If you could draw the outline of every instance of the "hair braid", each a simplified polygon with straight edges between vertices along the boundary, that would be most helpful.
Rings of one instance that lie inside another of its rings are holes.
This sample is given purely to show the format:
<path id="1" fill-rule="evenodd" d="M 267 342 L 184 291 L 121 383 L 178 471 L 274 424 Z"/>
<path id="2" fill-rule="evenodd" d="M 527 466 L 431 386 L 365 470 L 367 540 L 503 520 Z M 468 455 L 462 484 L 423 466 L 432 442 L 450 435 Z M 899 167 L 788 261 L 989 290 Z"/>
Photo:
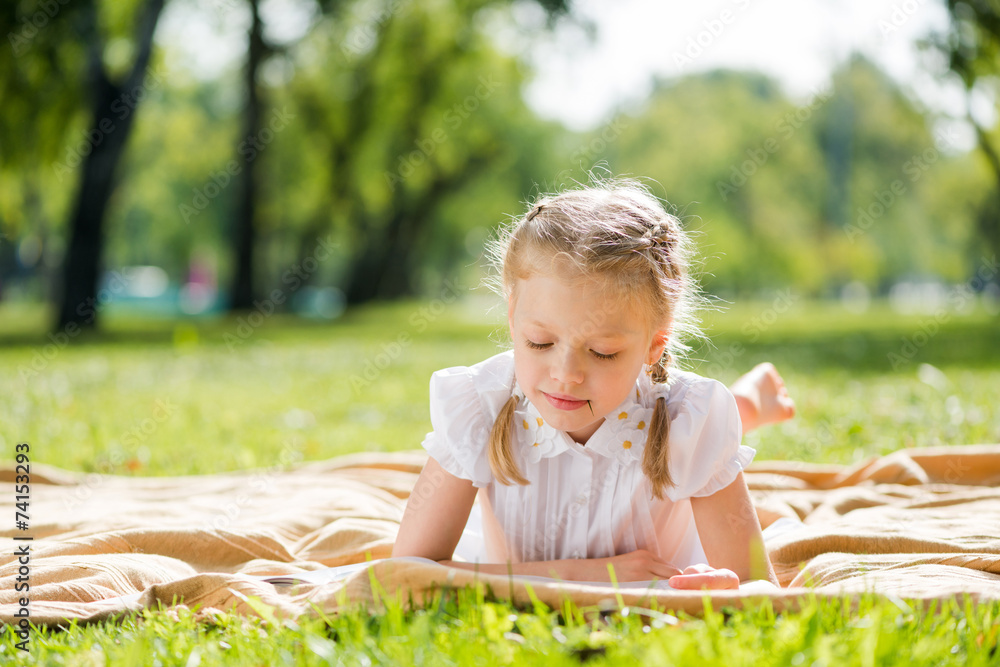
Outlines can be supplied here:
<path id="1" fill-rule="evenodd" d="M 505 485 L 509 485 L 513 482 L 523 485 L 529 484 L 522 474 L 513 456 L 512 447 L 512 430 L 515 411 L 519 400 L 516 395 L 512 395 L 501 409 L 491 429 L 488 447 L 489 464 L 494 475 L 499 482 Z"/>
<path id="2" fill-rule="evenodd" d="M 662 500 L 665 486 L 675 486 L 669 471 L 669 435 L 671 421 L 665 398 L 661 396 L 656 399 L 642 462 L 642 469 L 652 488 L 653 495 Z M 651 382 L 664 385 L 669 379 L 669 365 L 671 361 L 671 354 L 666 350 L 655 363 L 650 365 Z"/>

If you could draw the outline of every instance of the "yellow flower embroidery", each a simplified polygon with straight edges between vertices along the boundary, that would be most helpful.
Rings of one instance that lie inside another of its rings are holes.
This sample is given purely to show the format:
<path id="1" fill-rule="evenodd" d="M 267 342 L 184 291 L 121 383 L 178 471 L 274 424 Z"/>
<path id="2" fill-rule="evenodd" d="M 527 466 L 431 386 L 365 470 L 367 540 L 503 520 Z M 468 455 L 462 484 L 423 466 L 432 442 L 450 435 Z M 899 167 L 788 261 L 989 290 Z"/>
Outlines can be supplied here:
<path id="1" fill-rule="evenodd" d="M 519 408 L 517 422 L 524 426 L 522 441 L 526 459 L 530 463 L 536 463 L 544 457 L 552 456 L 558 452 L 560 433 L 543 419 L 533 406 L 527 404 L 523 409 Z"/>
<path id="2" fill-rule="evenodd" d="M 516 383 L 512 394 L 517 400 L 513 422 L 516 426 L 516 439 L 526 462 L 530 464 L 536 464 L 544 458 L 558 455 L 566 446 L 563 442 L 565 436 L 550 423 L 524 395 Z"/>
<path id="3" fill-rule="evenodd" d="M 623 463 L 638 462 L 643 456 L 643 446 L 647 439 L 651 417 L 653 410 L 637 404 L 627 402 L 617 409 L 618 420 L 612 417 L 612 439 L 609 443 L 615 453 L 616 458 Z"/>

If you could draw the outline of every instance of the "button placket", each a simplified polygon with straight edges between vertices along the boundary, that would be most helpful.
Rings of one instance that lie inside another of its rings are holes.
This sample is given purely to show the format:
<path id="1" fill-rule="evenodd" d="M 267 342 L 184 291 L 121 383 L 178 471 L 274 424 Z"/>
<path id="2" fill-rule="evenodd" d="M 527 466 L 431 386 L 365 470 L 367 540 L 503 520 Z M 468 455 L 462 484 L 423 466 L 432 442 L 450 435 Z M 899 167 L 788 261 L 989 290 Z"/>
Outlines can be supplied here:
<path id="1" fill-rule="evenodd" d="M 588 536 L 588 543 L 592 545 L 597 553 L 615 554 L 614 535 L 613 529 L 615 510 L 615 489 L 620 485 L 621 461 L 616 458 L 606 458 L 602 466 L 597 466 L 595 472 L 591 478 L 591 497 L 598 496 L 596 504 L 598 511 L 593 519 L 594 523 Z"/>
<path id="2" fill-rule="evenodd" d="M 569 553 L 570 557 L 578 559 L 587 558 L 589 542 L 588 529 L 591 520 L 590 511 L 590 486 L 577 487 L 577 492 L 569 508 L 569 518 L 566 537 L 572 541 L 572 549 Z M 575 481 L 590 480 L 594 466 L 590 455 L 577 451 L 574 457 L 573 468 L 571 480 Z"/>

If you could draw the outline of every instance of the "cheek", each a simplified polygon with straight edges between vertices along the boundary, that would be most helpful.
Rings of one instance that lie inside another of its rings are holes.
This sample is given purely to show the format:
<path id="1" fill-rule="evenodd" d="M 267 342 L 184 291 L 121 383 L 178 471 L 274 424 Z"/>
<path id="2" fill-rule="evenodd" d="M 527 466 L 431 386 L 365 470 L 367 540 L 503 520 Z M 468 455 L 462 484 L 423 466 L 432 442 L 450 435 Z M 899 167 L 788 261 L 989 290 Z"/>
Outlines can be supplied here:
<path id="1" fill-rule="evenodd" d="M 539 374 L 539 364 L 528 355 L 515 353 L 515 374 L 518 381 L 522 386 L 523 389 L 529 389 L 535 382 Z"/>
<path id="2" fill-rule="evenodd" d="M 602 369 L 599 373 L 593 376 L 594 380 L 599 383 L 603 395 L 609 400 L 613 400 L 617 403 L 632 390 L 641 370 L 641 366 L 630 362 L 614 364 Z"/>

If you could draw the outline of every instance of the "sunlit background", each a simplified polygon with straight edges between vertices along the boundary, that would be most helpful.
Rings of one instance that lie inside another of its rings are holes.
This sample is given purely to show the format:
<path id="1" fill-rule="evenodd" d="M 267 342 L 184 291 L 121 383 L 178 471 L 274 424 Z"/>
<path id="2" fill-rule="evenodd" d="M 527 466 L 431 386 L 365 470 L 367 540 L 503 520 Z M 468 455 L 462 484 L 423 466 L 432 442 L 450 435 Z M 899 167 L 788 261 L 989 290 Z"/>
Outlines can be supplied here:
<path id="1" fill-rule="evenodd" d="M 997 246 L 998 168 L 989 160 L 997 124 L 993 44 L 971 9 L 928 0 L 653 2 L 322 2 L 287 0 L 171 0 L 78 6 L 23 2 L 5 8 L 0 156 L 0 305 L 49 303 L 51 326 L 92 325 L 114 311 L 193 317 L 254 308 L 275 293 L 275 309 L 330 320 L 354 304 L 439 293 L 445 279 L 469 288 L 481 282 L 483 240 L 535 194 L 587 181 L 589 172 L 641 176 L 695 232 L 703 255 L 702 280 L 707 292 L 730 300 L 771 295 L 789 287 L 800 297 L 837 300 L 854 313 L 883 298 L 899 311 L 938 311 L 964 286 L 975 294 L 960 307 L 998 312 L 1000 299 L 991 256 Z"/>
<path id="2" fill-rule="evenodd" d="M 677 365 L 729 385 L 761 361 L 774 363 L 797 406 L 794 418 L 743 433 L 759 464 L 846 466 L 833 484 L 893 480 L 862 488 L 854 505 L 840 491 L 806 491 L 800 512 L 813 527 L 861 505 L 898 500 L 897 510 L 941 504 L 921 500 L 919 456 L 954 445 L 1000 443 L 1000 1 L 984 0 L 8 0 L 0 3 L 0 432 L 0 463 L 30 449 L 31 503 L 66 499 L 56 524 L 101 529 L 106 507 L 136 513 L 129 488 L 169 505 L 170 488 L 207 490 L 190 501 L 204 519 L 168 527 L 167 557 L 198 550 L 206 530 L 230 540 L 235 526 L 252 526 L 251 542 L 282 545 L 286 529 L 254 521 L 284 510 L 295 525 L 313 521 L 257 492 L 291 467 L 324 460 L 314 472 L 370 463 L 380 498 L 406 493 L 407 473 L 386 452 L 416 449 L 431 429 L 428 379 L 441 368 L 476 364 L 509 346 L 504 306 L 484 288 L 484 243 L 536 196 L 612 174 L 638 177 L 680 217 L 699 249 L 703 332 Z M 521 610 L 443 592 L 412 613 L 378 588 L 379 616 L 341 607 L 320 625 L 249 600 L 269 621 L 259 624 L 204 608 L 31 631 L 37 662 L 205 663 L 251 655 L 254 664 L 428 656 L 579 662 L 640 655 L 723 655 L 719 636 L 733 637 L 726 661 L 830 664 L 845 656 L 871 663 L 996 661 L 996 607 L 964 604 L 910 606 L 893 594 L 879 605 L 833 601 L 678 619 L 633 606 L 631 615 L 540 603 Z M 346 543 L 379 547 L 343 512 L 308 541 L 309 557 L 340 565 Z M 112 562 L 85 581 L 34 587 L 36 598 L 64 586 L 82 600 L 111 578 L 142 588 L 143 573 L 117 577 Z M 975 479 L 957 458 L 933 493 Z M 248 482 L 225 503 L 216 474 L 230 471 Z M 38 556 L 65 551 L 51 531 L 37 534 Z M 772 508 L 773 473 L 754 492 L 759 508 Z M 145 486 L 124 477 L 204 475 Z M 907 549 L 898 526 L 888 526 L 881 543 Z M 118 550 L 131 530 L 94 538 Z M 485 413 L 454 416 L 455 423 L 482 423 Z M 0 654 L 16 655 L 12 626 Z M 988 531 L 965 540 L 990 548 Z M 168 526 L 155 511 L 149 526 Z"/>
<path id="3" fill-rule="evenodd" d="M 504 310 L 483 286 L 485 241 L 535 196 L 611 174 L 639 177 L 682 219 L 700 251 L 699 278 L 711 308 L 702 311 L 703 333 L 681 366 L 729 384 L 761 360 L 777 365 L 799 407 L 796 419 L 747 435 L 759 458 L 850 463 L 905 448 L 1000 440 L 1000 286 L 1000 141 L 997 110 L 998 20 L 990 3 L 914 0 L 658 2 L 455 0 L 137 0 L 67 3 L 21 0 L 0 10 L 0 285 L 0 447 L 27 440 L 38 460 L 73 469 L 118 474 L 188 474 L 240 469 L 365 450 L 413 449 L 429 429 L 427 380 L 435 369 L 478 362 L 505 347 Z"/>

